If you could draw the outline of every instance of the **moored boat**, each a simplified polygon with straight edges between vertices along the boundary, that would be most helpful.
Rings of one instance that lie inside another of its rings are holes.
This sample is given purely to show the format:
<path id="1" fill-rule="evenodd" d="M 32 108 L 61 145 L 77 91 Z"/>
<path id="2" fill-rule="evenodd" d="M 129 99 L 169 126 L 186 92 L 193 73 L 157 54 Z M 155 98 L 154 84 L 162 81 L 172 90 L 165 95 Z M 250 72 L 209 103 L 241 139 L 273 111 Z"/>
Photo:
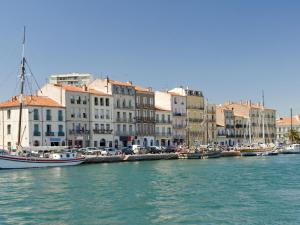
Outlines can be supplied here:
<path id="1" fill-rule="evenodd" d="M 300 154 L 300 144 L 293 144 L 291 145 L 290 145 L 282 149 L 281 152 L 283 154 Z"/>

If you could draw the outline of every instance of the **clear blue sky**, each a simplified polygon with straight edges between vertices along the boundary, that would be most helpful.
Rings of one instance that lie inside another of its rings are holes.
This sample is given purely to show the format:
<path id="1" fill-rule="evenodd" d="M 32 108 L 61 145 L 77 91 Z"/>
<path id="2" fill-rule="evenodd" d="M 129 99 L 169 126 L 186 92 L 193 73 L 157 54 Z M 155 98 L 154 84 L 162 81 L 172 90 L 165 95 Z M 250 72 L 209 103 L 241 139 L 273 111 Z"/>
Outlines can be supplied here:
<path id="1" fill-rule="evenodd" d="M 40 84 L 44 84 L 48 76 L 53 73 L 78 72 L 108 75 L 113 79 L 132 80 L 137 84 L 154 87 L 156 89 L 164 89 L 182 85 L 202 90 L 210 102 L 221 103 L 227 100 L 251 99 L 255 101 L 260 101 L 261 89 L 265 90 L 266 102 L 267 106 L 277 108 L 280 115 L 288 114 L 289 108 L 293 107 L 300 114 L 300 1 L 255 0 L 247 1 L 222 0 L 192 1 L 141 0 L 71 1 L 53 0 L 49 1 L 29 0 L 24 1 L 2 0 L 0 6 L 0 100 L 4 100 L 16 93 L 16 79 L 21 51 L 22 27 L 27 25 L 27 37 L 26 54 L 32 69 Z"/>

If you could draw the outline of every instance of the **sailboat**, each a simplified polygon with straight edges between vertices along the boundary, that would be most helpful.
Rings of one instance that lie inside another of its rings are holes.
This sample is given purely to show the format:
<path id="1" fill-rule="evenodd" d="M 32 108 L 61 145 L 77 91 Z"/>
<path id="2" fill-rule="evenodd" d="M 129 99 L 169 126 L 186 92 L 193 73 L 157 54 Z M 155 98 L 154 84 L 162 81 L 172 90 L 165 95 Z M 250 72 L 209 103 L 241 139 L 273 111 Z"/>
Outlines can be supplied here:
<path id="1" fill-rule="evenodd" d="M 34 168 L 49 167 L 66 166 L 77 165 L 83 162 L 85 158 L 83 157 L 77 157 L 76 152 L 69 152 L 62 149 L 58 151 L 50 151 L 50 153 L 45 154 L 41 148 L 42 154 L 34 154 L 33 151 L 28 150 L 24 150 L 21 145 L 21 136 L 22 114 L 23 106 L 24 104 L 23 99 L 25 79 L 25 69 L 26 61 L 24 52 L 25 46 L 25 26 L 24 31 L 22 55 L 21 65 L 20 84 L 20 88 L 19 101 L 20 99 L 19 107 L 18 130 L 17 148 L 14 154 L 10 151 L 6 150 L 0 150 L 0 169 L 11 169 Z"/>

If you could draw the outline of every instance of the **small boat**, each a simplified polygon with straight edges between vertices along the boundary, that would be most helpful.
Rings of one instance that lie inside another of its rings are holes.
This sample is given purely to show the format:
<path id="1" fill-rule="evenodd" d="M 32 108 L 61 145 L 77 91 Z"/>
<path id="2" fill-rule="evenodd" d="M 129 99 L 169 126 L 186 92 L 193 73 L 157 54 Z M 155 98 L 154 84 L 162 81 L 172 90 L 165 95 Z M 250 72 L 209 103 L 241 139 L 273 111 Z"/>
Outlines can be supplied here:
<path id="1" fill-rule="evenodd" d="M 76 153 L 66 152 L 62 152 L 50 153 L 47 158 L 43 157 L 39 157 L 33 156 L 28 153 L 24 156 L 19 156 L 7 154 L 3 151 L 0 155 L 0 169 L 16 169 L 33 168 L 50 167 L 67 166 L 71 166 L 81 164 L 86 159 L 83 157 L 77 157 Z"/>
<path id="2" fill-rule="evenodd" d="M 281 150 L 281 153 L 284 154 L 300 154 L 300 144 L 293 144 L 291 145 L 290 145 Z"/>
<path id="3" fill-rule="evenodd" d="M 271 150 L 273 151 L 267 151 L 262 153 L 261 156 L 274 156 L 279 154 L 280 153 L 276 150 Z"/>

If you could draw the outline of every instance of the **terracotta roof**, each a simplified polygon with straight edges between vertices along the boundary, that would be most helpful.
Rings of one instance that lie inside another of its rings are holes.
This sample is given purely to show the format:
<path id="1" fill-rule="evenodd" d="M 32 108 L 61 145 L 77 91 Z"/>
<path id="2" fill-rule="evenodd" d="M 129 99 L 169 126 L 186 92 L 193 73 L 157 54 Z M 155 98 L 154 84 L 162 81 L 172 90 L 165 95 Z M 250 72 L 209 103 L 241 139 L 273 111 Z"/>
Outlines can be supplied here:
<path id="1" fill-rule="evenodd" d="M 48 98 L 49 97 L 37 96 L 23 96 L 23 101 L 25 106 L 38 106 L 55 107 L 59 107 L 63 108 L 64 107 L 52 99 Z M 19 106 L 20 102 L 19 101 L 19 97 L 15 96 L 10 99 L 10 100 L 0 103 L 0 108 L 4 108 L 15 107 Z"/>
<path id="2" fill-rule="evenodd" d="M 88 88 L 83 86 L 81 87 L 69 85 L 56 85 L 55 83 L 55 86 L 62 87 L 64 90 L 74 92 L 89 93 L 91 94 L 103 96 L 104 95 L 109 95 L 109 94 L 93 89 Z"/>
<path id="3" fill-rule="evenodd" d="M 153 93 L 153 91 L 149 88 L 144 88 L 140 86 L 135 86 L 135 90 L 141 92 L 145 92 L 150 93 L 148 92 Z"/>
<path id="4" fill-rule="evenodd" d="M 169 111 L 169 112 L 172 110 L 164 108 L 156 106 L 155 105 L 155 110 L 160 111 Z"/>
<path id="5" fill-rule="evenodd" d="M 116 85 L 125 86 L 133 86 L 132 82 L 127 81 L 129 82 L 127 82 L 117 81 L 109 79 L 109 83 Z"/>
<path id="6" fill-rule="evenodd" d="M 289 117 L 285 117 L 283 118 L 277 119 L 276 121 L 276 125 L 281 126 L 290 125 L 291 123 L 291 118 Z M 300 122 L 300 115 L 296 115 L 298 116 L 294 116 L 292 119 L 293 124 L 296 124 L 294 125 L 298 124 L 299 126 Z"/>
<path id="7" fill-rule="evenodd" d="M 168 91 L 167 93 L 171 94 L 173 96 L 180 96 L 184 97 L 185 96 L 174 92 Z"/>

